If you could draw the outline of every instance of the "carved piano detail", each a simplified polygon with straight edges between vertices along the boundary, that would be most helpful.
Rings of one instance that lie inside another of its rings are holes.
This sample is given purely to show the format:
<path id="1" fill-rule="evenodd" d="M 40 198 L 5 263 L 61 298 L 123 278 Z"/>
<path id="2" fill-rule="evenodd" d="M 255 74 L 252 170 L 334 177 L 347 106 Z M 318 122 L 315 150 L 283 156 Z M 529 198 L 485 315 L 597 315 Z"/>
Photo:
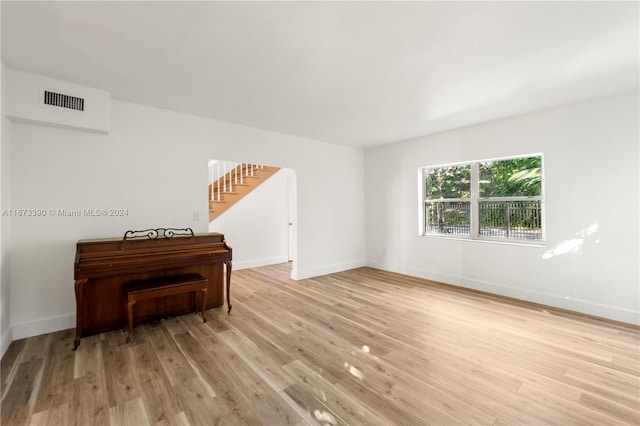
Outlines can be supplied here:
<path id="1" fill-rule="evenodd" d="M 226 265 L 226 292 L 228 309 L 230 313 L 230 287 L 232 250 L 220 233 L 195 234 L 189 229 L 184 230 L 159 228 L 154 230 L 138 231 L 127 231 L 123 239 L 78 240 L 74 268 L 77 322 L 74 349 L 80 345 L 80 337 L 121 328 L 126 324 L 126 315 L 122 306 L 123 288 L 125 283 L 192 273 L 199 274 L 208 279 L 206 309 L 222 306 L 224 302 L 223 270 Z M 136 323 L 141 323 L 168 316 L 175 316 L 193 312 L 195 294 L 180 294 L 174 296 L 142 301 L 136 305 Z"/>

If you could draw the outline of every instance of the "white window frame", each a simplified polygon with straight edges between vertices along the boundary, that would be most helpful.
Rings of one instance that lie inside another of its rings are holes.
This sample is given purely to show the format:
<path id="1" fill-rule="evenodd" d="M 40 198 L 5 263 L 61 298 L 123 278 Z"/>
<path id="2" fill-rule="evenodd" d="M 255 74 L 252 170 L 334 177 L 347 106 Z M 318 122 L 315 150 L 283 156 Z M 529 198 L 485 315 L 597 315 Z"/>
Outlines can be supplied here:
<path id="1" fill-rule="evenodd" d="M 424 166 L 417 168 L 419 200 L 418 229 L 419 236 L 434 238 L 454 239 L 529 245 L 544 245 L 546 238 L 545 209 L 545 163 L 543 153 L 527 154 L 470 161 Z M 480 197 L 480 186 L 479 165 L 482 163 L 526 158 L 541 157 L 541 196 L 508 197 Z M 479 211 L 481 202 L 502 201 L 534 201 L 540 201 L 540 216 L 541 238 L 537 239 L 523 239 L 480 235 Z M 471 165 L 471 181 L 470 188 L 471 194 L 469 198 L 433 199 L 426 199 L 426 188 L 424 178 L 425 170 L 442 168 Z M 470 202 L 470 234 L 451 234 L 427 232 L 426 213 L 427 203 L 440 201 L 453 202 Z"/>

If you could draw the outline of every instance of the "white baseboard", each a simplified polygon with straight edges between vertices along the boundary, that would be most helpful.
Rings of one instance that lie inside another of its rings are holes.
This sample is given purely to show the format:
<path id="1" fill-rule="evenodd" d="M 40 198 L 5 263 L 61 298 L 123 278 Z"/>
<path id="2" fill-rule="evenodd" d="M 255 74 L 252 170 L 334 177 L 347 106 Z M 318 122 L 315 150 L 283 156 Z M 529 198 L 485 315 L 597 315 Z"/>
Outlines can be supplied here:
<path id="1" fill-rule="evenodd" d="M 281 256 L 279 257 L 274 257 L 270 258 L 258 259 L 246 261 L 233 261 L 232 266 L 232 270 L 238 270 L 258 267 L 271 265 L 276 264 L 285 263 L 289 262 L 286 256 Z"/>
<path id="2" fill-rule="evenodd" d="M 67 314 L 67 315 L 38 319 L 25 322 L 12 324 L 13 331 L 12 334 L 13 340 L 15 340 L 68 329 L 76 326 L 76 314 Z"/>
<path id="3" fill-rule="evenodd" d="M 499 284 L 469 279 L 452 275 L 442 274 L 420 269 L 412 268 L 370 260 L 368 261 L 356 261 L 303 270 L 292 270 L 292 279 L 299 280 L 348 270 L 366 266 L 461 287 L 532 302 L 631 324 L 640 325 L 640 312 L 578 299 L 570 299 L 554 295 L 505 286 Z M 3 356 L 12 341 L 75 327 L 75 313 L 60 316 L 40 319 L 13 324 L 1 335 L 0 350 Z M 258 261 L 242 262 L 238 265 L 234 264 L 234 270 L 287 262 L 285 258 L 271 258 Z"/>
<path id="4" fill-rule="evenodd" d="M 430 280 L 442 283 L 526 301 L 608 319 L 636 325 L 640 325 L 640 312 L 614 306 L 600 304 L 589 301 L 533 291 L 520 288 L 511 287 L 500 284 L 466 278 L 452 275 L 437 273 L 425 270 L 369 260 L 365 264 L 373 268 Z"/>
<path id="5" fill-rule="evenodd" d="M 291 278 L 295 280 L 299 280 L 339 272 L 366 266 L 365 261 L 363 260 L 331 265 L 315 268 L 302 270 L 296 268 L 296 265 L 294 261 L 294 268 L 292 271 Z"/>

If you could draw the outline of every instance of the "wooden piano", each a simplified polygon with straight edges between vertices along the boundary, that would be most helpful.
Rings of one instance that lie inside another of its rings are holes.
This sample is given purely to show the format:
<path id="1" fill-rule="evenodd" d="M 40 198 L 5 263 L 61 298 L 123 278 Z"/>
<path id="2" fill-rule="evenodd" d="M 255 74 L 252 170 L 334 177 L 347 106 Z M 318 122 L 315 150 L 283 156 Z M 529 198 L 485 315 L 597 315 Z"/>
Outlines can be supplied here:
<path id="1" fill-rule="evenodd" d="M 123 288 L 126 283 L 189 273 L 199 274 L 208 279 L 206 302 L 207 309 L 223 305 L 223 265 L 226 265 L 226 283 L 227 305 L 231 309 L 229 293 L 230 287 L 232 249 L 226 242 L 223 235 L 218 233 L 196 234 L 190 229 L 159 228 L 145 231 L 127 231 L 123 239 L 81 240 L 77 242 L 74 270 L 77 322 L 74 350 L 80 345 L 80 337 L 121 328 L 126 324 L 126 315 L 123 308 Z M 193 312 L 195 294 L 180 294 L 174 296 L 142 301 L 136 304 L 136 323 L 142 323 L 169 316 L 176 316 Z"/>

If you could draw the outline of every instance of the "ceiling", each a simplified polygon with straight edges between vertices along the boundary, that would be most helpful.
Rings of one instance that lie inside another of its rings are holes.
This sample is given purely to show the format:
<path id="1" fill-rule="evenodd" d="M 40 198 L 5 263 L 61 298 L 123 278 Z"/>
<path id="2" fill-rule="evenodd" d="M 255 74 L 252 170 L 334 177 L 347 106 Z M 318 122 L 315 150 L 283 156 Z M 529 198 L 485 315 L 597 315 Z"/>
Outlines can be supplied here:
<path id="1" fill-rule="evenodd" d="M 639 2 L 634 2 L 290 2 L 21 2 L 1 1 L 1 57 L 6 66 L 108 91 L 114 98 L 322 141 L 365 148 L 572 102 L 639 89 Z"/>

